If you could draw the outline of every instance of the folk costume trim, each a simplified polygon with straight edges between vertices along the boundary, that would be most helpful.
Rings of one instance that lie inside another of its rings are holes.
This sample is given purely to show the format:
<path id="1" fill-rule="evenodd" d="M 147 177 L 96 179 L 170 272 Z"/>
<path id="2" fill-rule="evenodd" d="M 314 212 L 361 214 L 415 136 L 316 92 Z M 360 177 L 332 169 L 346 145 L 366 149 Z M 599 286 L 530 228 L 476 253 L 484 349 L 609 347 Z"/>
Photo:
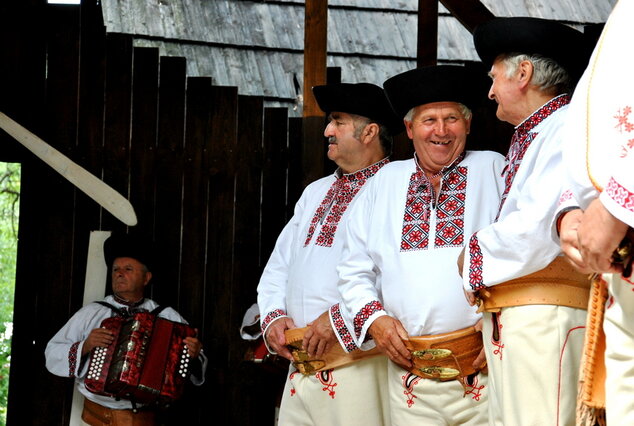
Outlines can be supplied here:
<path id="1" fill-rule="evenodd" d="M 80 344 L 80 342 L 76 342 L 71 345 L 71 346 L 69 350 L 68 358 L 69 364 L 69 377 L 75 377 L 75 372 L 77 368 L 77 361 L 78 357 L 77 356 L 78 348 Z"/>
<path id="2" fill-rule="evenodd" d="M 464 243 L 464 218 L 468 168 L 464 166 L 457 166 L 465 157 L 464 151 L 452 164 L 441 171 L 442 175 L 437 205 L 433 208 L 435 203 L 432 185 L 415 158 L 417 169 L 411 176 L 406 199 L 400 251 L 404 252 L 416 250 L 425 250 L 429 247 L 430 213 L 433 209 L 436 216 L 436 223 L 434 244 L 436 248 L 449 247 L 461 247 Z"/>
<path id="3" fill-rule="evenodd" d="M 338 225 L 349 205 L 363 185 L 386 164 L 390 161 L 386 158 L 366 168 L 350 174 L 344 174 L 338 177 L 332 185 L 316 211 L 311 221 L 305 242 L 304 247 L 309 245 L 318 226 L 322 225 L 315 242 L 316 246 L 331 247 L 334 242 L 334 238 Z"/>
<path id="4" fill-rule="evenodd" d="M 608 197 L 621 207 L 631 212 L 634 212 L 634 194 L 626 188 L 620 184 L 612 177 L 608 182 L 606 186 L 605 191 Z"/>
<path id="5" fill-rule="evenodd" d="M 340 305 L 341 304 L 337 303 L 330 308 L 330 313 L 333 323 L 335 331 L 339 337 L 340 340 L 346 351 L 350 352 L 359 348 L 356 344 L 353 337 L 346 326 L 345 322 L 341 313 Z"/>
<path id="6" fill-rule="evenodd" d="M 266 330 L 272 321 L 278 318 L 287 316 L 287 314 L 284 310 L 280 309 L 277 309 L 267 314 L 265 318 L 261 321 L 261 328 L 263 334 Z"/>
<path id="7" fill-rule="evenodd" d="M 470 259 L 469 276 L 469 283 L 473 291 L 476 291 L 486 287 L 483 283 L 483 255 L 478 241 L 477 232 L 471 236 L 469 243 L 469 255 Z"/>
<path id="8" fill-rule="evenodd" d="M 536 111 L 519 125 L 516 128 L 511 141 L 511 145 L 505 159 L 506 165 L 502 173 L 505 180 L 505 188 L 501 198 L 498 214 L 502 209 L 511 187 L 515 176 L 521 164 L 523 158 L 529 146 L 538 134 L 532 130 L 544 120 L 560 108 L 570 103 L 571 97 L 567 94 L 562 94 L 552 99 Z"/>
<path id="9" fill-rule="evenodd" d="M 405 375 L 401 376 L 402 382 L 404 389 L 403 394 L 406 395 L 406 401 L 408 408 L 411 408 L 414 404 L 417 397 L 414 393 L 414 387 L 422 378 L 408 371 Z"/>
<path id="10" fill-rule="evenodd" d="M 384 307 L 378 300 L 374 300 L 374 301 L 367 303 L 356 315 L 354 319 L 354 329 L 357 339 L 360 338 L 362 330 L 365 324 L 369 318 L 373 315 L 378 312 L 384 311 Z"/>

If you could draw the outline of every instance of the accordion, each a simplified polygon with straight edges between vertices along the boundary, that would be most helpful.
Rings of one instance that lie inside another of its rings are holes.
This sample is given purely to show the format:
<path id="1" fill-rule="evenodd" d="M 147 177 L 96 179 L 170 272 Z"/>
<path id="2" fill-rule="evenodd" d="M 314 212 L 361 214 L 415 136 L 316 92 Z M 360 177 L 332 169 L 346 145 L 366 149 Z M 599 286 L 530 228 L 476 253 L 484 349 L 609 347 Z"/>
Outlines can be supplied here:
<path id="1" fill-rule="evenodd" d="M 160 318 L 149 312 L 140 312 L 126 318 L 117 316 L 105 319 L 100 325 L 114 333 L 114 341 L 109 347 L 95 347 L 91 352 L 85 386 L 91 392 L 144 404 L 155 403 L 166 404 L 181 397 L 190 372 L 190 357 L 184 339 L 189 336 L 195 336 L 195 330 L 188 325 Z"/>

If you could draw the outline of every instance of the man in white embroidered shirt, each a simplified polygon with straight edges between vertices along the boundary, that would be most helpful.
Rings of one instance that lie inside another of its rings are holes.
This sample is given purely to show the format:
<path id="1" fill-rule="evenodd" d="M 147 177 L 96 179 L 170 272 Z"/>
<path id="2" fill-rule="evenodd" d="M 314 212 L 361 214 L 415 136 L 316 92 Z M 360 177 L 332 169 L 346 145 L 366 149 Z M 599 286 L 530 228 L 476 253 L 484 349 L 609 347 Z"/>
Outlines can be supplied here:
<path id="1" fill-rule="evenodd" d="M 421 424 L 488 424 L 486 375 L 479 375 L 473 365 L 482 345 L 480 334 L 473 328 L 479 319 L 476 309 L 468 305 L 459 286 L 460 278 L 455 268 L 455 262 L 468 234 L 494 221 L 502 188 L 501 172 L 504 160 L 500 154 L 486 151 L 464 151 L 470 130 L 475 80 L 463 66 L 438 66 L 411 70 L 388 79 L 384 84 L 387 95 L 398 116 L 403 117 L 408 135 L 412 140 L 415 153 L 413 159 L 391 162 L 371 181 L 351 212 L 342 260 L 338 267 L 340 277 L 339 288 L 345 305 L 339 320 L 347 325 L 338 334 L 347 331 L 355 345 L 363 349 L 372 341 L 393 361 L 388 363 L 388 384 L 392 425 Z"/>
<path id="2" fill-rule="evenodd" d="M 347 222 L 348 212 L 368 182 L 387 163 L 391 148 L 391 135 L 402 130 L 402 124 L 394 114 L 381 88 L 370 83 L 317 86 L 312 89 L 320 108 L 329 115 L 329 122 L 324 132 L 328 140 L 328 157 L 339 166 L 333 175 L 318 180 L 307 187 L 295 207 L 294 215 L 281 233 L 258 286 L 258 304 L 260 308 L 262 329 L 268 348 L 293 361 L 284 332 L 290 328 L 309 326 L 303 338 L 303 347 L 308 354 L 318 361 L 333 350 L 342 351 L 333 332 L 329 312 L 338 310 L 340 297 L 337 288 L 336 265 L 340 258 L 342 245 L 341 236 Z M 384 357 L 372 357 L 337 368 L 304 375 L 291 366 L 284 391 L 279 418 L 279 425 L 390 425 L 384 386 L 386 361 Z M 310 373 L 309 364 L 297 364 L 302 372 Z"/>
<path id="3" fill-rule="evenodd" d="M 476 302 L 476 292 L 484 311 L 483 336 L 491 386 L 491 418 L 507 425 L 572 425 L 575 421 L 575 403 L 579 362 L 584 333 L 588 291 L 587 277 L 578 273 L 563 260 L 559 246 L 551 237 L 551 221 L 561 193 L 562 180 L 561 149 L 562 129 L 571 92 L 588 59 L 588 50 L 582 33 L 557 22 L 533 18 L 498 18 L 479 26 L 474 33 L 475 48 L 485 63 L 491 66 L 489 74 L 493 81 L 488 96 L 498 103 L 497 117 L 516 126 L 506 160 L 505 189 L 496 222 L 472 235 L 458 267 L 463 277 L 465 293 L 472 304 Z"/>

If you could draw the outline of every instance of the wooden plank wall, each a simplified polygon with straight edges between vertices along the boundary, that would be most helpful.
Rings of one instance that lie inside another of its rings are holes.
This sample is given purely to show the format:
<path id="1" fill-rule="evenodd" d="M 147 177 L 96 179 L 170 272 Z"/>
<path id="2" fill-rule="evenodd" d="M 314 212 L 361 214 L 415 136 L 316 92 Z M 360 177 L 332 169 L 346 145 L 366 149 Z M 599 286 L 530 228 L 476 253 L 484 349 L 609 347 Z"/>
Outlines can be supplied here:
<path id="1" fill-rule="evenodd" d="M 163 416 L 165 424 L 261 424 L 273 424 L 275 399 L 283 384 L 283 372 L 242 361 L 248 345 L 238 335 L 243 314 L 256 298 L 256 288 L 261 270 L 301 191 L 301 119 L 289 120 L 287 109 L 263 107 L 263 99 L 239 95 L 236 87 L 213 87 L 210 77 L 186 77 L 184 58 L 160 57 L 155 49 L 133 48 L 131 38 L 120 34 L 105 35 L 98 2 L 90 1 L 80 7 L 50 6 L 41 1 L 27 0 L 47 17 L 38 45 L 47 56 L 46 80 L 43 68 L 33 85 L 46 83 L 41 113 L 30 116 L 37 134 L 130 199 L 138 215 L 138 225 L 129 229 L 28 152 L 20 152 L 23 174 L 13 351 L 9 400 L 9 425 L 66 425 L 69 420 L 73 380 L 53 376 L 45 370 L 43 351 L 49 339 L 81 305 L 89 233 L 92 229 L 134 233 L 153 242 L 158 250 L 150 296 L 160 303 L 174 307 L 197 328 L 210 361 L 205 386 L 187 388 L 186 395 Z M 0 52 L 9 63 L 20 58 L 6 45 Z"/>

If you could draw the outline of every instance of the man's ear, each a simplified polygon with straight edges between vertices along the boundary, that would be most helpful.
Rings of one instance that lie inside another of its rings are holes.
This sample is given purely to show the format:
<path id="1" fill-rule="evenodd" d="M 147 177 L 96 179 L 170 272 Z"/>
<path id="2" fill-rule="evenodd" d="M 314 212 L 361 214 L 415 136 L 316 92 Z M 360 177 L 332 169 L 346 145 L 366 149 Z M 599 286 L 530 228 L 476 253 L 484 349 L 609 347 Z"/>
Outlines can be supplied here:
<path id="1" fill-rule="evenodd" d="M 147 273 L 146 271 L 144 286 L 146 286 L 148 284 L 152 277 L 152 274 L 149 270 Z"/>
<path id="2" fill-rule="evenodd" d="M 534 72 L 534 67 L 533 62 L 526 60 L 520 62 L 518 66 L 518 70 L 517 74 L 521 87 L 525 87 L 529 85 L 532 79 Z"/>
<path id="3" fill-rule="evenodd" d="M 371 123 L 367 125 L 366 125 L 362 132 L 362 136 L 361 140 L 362 140 L 364 144 L 366 144 L 370 143 L 373 139 L 379 135 L 380 129 L 378 124 L 376 123 Z"/>

